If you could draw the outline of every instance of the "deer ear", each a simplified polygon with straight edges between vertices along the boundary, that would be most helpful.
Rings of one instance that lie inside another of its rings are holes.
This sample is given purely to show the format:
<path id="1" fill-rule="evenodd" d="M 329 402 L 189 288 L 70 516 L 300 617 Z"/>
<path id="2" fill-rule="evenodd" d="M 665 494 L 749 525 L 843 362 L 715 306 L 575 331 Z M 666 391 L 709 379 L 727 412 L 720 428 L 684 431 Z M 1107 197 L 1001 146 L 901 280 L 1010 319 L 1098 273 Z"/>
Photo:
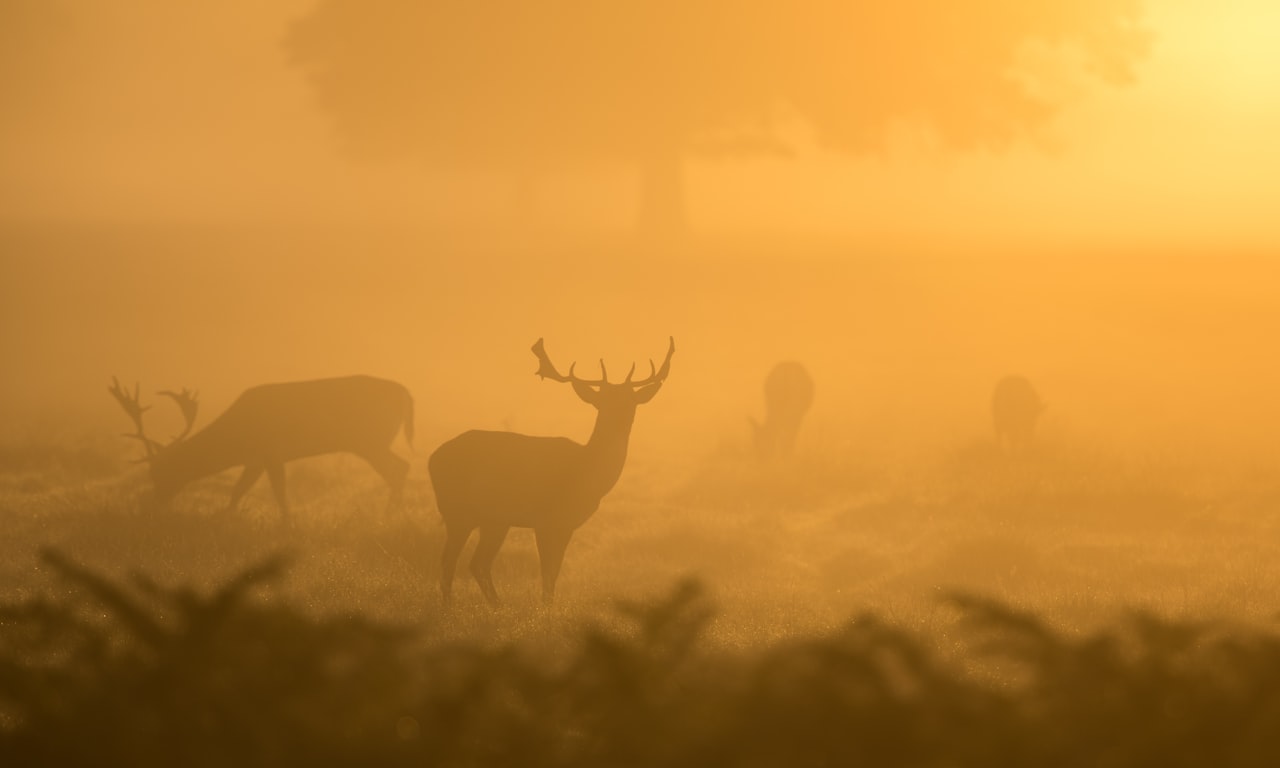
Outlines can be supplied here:
<path id="1" fill-rule="evenodd" d="M 599 399 L 599 391 L 593 388 L 588 384 L 573 379 L 572 384 L 573 389 L 580 399 L 587 403 L 598 407 Z"/>
<path id="2" fill-rule="evenodd" d="M 633 400 L 637 405 L 641 405 L 650 401 L 662 386 L 663 381 L 659 381 L 646 385 L 635 391 L 633 395 Z"/>

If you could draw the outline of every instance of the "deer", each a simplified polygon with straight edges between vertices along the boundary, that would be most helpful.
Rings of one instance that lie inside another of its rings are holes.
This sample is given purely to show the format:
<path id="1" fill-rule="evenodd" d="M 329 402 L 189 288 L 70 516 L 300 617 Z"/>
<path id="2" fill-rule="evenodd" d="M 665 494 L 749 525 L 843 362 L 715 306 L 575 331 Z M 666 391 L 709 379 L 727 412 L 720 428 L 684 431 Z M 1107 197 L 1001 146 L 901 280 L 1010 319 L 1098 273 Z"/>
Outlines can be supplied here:
<path id="1" fill-rule="evenodd" d="M 1046 406 L 1028 379 L 1020 375 L 1008 375 L 999 380 L 995 386 L 991 401 L 991 412 L 996 441 L 1007 455 L 1022 455 L 1030 450 L 1037 423 Z"/>
<path id="2" fill-rule="evenodd" d="M 140 385 L 136 384 L 131 394 L 114 376 L 108 391 L 134 423 L 136 432 L 124 435 L 143 444 L 146 455 L 138 461 L 148 463 L 156 505 L 165 508 L 177 493 L 193 482 L 234 467 L 244 467 L 231 493 L 228 511 L 235 511 L 243 497 L 265 472 L 268 476 L 282 519 L 291 521 L 284 467 L 289 460 L 345 451 L 363 458 L 380 474 L 391 490 L 390 506 L 400 501 L 409 464 L 389 449 L 401 428 L 411 449 L 413 437 L 413 400 L 408 390 L 400 383 L 368 376 L 344 377 L 260 385 L 244 391 L 220 416 L 192 435 L 198 411 L 198 393 L 184 388 L 180 391 L 166 390 L 156 393 L 175 401 L 185 420 L 185 429 L 166 444 L 152 439 L 144 432 L 143 415 L 152 406 L 140 404 Z"/>
<path id="3" fill-rule="evenodd" d="M 771 369 L 764 382 L 765 411 L 766 415 L 764 423 L 751 419 L 756 454 L 763 459 L 791 455 L 801 425 L 812 404 L 814 396 L 814 383 L 809 373 L 801 363 L 793 361 L 784 361 L 777 364 Z"/>
<path id="4" fill-rule="evenodd" d="M 589 380 L 576 377 L 574 364 L 562 375 L 547 355 L 541 337 L 531 348 L 538 361 L 538 377 L 570 385 L 577 396 L 598 411 L 593 429 L 585 445 L 564 437 L 532 436 L 506 431 L 469 430 L 440 445 L 428 459 L 428 469 L 446 534 L 441 560 L 440 588 L 445 607 L 451 606 L 453 581 L 460 553 L 474 530 L 479 529 L 479 539 L 470 562 L 471 573 L 491 607 L 500 604 L 490 570 L 511 527 L 533 529 L 539 558 L 543 604 L 551 605 L 568 543 L 575 531 L 590 519 L 619 479 L 627 457 L 629 439 L 637 407 L 650 402 L 666 381 L 675 347 L 672 336 L 664 363 L 658 369 L 650 359 L 651 375 L 634 381 L 635 364 L 621 383 L 610 383 L 603 359 L 600 363 L 600 379 Z"/>

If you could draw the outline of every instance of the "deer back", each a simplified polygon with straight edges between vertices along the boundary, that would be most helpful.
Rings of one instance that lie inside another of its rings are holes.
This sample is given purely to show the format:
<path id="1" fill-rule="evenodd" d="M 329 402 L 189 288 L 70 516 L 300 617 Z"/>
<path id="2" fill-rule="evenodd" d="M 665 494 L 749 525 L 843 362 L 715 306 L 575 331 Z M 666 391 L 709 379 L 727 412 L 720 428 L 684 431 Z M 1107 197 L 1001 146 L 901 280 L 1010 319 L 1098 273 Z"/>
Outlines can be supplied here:
<path id="1" fill-rule="evenodd" d="M 411 415 L 411 396 L 399 383 L 367 376 L 350 376 L 338 378 L 261 385 L 247 390 L 217 419 L 203 431 L 230 441 L 238 442 L 243 450 L 267 452 L 283 460 L 332 452 L 369 450 L 387 446 Z"/>
<path id="2" fill-rule="evenodd" d="M 407 389 L 395 382 L 368 376 L 351 376 L 338 378 L 261 385 L 246 390 L 222 414 L 188 438 L 161 451 L 152 460 L 152 474 L 157 486 L 172 491 L 194 480 L 236 466 L 270 464 L 334 452 L 364 453 L 386 448 L 403 425 L 407 439 L 412 437 L 412 399 Z"/>

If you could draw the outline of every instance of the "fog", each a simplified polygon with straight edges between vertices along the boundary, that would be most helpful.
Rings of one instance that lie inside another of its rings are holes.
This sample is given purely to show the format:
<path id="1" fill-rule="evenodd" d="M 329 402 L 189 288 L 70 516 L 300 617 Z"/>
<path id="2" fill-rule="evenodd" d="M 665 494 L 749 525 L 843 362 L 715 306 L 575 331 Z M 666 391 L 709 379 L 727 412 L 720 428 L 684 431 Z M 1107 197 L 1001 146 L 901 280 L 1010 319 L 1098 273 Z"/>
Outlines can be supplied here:
<path id="1" fill-rule="evenodd" d="M 422 394 L 424 420 L 445 432 L 466 419 L 552 428 L 578 409 L 528 376 L 528 344 L 540 335 L 566 359 L 626 361 L 660 355 L 667 334 L 681 345 L 670 393 L 639 439 L 687 427 L 702 445 L 731 439 L 758 400 L 762 373 L 778 356 L 804 359 L 821 382 L 813 421 L 839 434 L 944 439 L 983 431 L 985 391 L 1005 371 L 1026 372 L 1054 404 L 1049 428 L 1113 439 L 1252 446 L 1272 430 L 1265 398 L 1276 373 L 1262 352 L 1276 319 L 1264 293 L 1280 231 L 1269 211 L 1269 182 L 1280 168 L 1272 139 L 1280 111 L 1273 95 L 1280 64 L 1260 30 L 1275 16 L 1263 3 L 1151 2 L 1144 11 L 1152 46 L 1121 87 L 1067 85 L 1061 115 L 1005 149 L 957 153 L 907 132 L 875 153 L 841 154 L 814 146 L 803 123 L 781 128 L 790 156 L 690 157 L 686 181 L 692 237 L 681 245 L 645 245 L 630 234 L 637 197 L 628 163 L 573 164 L 537 178 L 528 207 L 512 206 L 519 183 L 493 169 L 429 171 L 414 162 L 365 163 L 349 156 L 287 44 L 313 6 L 303 0 L 200 9 L 148 1 L 31 3 L 7 3 L 2 154 L 4 423 L 11 434 L 60 411 L 99 426 L 111 417 L 100 385 L 113 373 L 159 387 L 182 383 L 202 389 L 209 414 L 253 382 L 366 370 L 405 378 Z"/>
<path id="2" fill-rule="evenodd" d="M 1280 749 L 1264 712 L 1280 708 L 1274 594 L 1280 371 L 1280 218 L 1273 213 L 1280 165 L 1280 11 L 1268 0 L 901 0 L 897 2 L 264 0 L 256 3 L 176 3 L 169 0 L 0 0 L 0 595 L 0 762 L 19 764 L 683 764 L 959 764 L 1026 763 L 1273 764 Z M 797 384 L 795 445 L 758 450 L 782 410 L 767 377 L 784 360 Z M 389 378 L 412 393 L 412 430 L 402 387 L 358 379 L 353 390 L 256 386 L 354 375 Z M 559 378 L 645 375 L 675 344 L 669 364 L 638 392 Z M 450 439 L 471 428 L 588 441 L 592 447 L 487 434 L 460 449 Z M 181 395 L 199 392 L 194 434 L 185 437 Z"/>
<path id="3" fill-rule="evenodd" d="M 661 397 L 641 411 L 633 444 L 638 456 L 708 454 L 748 444 L 748 416 L 763 417 L 763 376 L 778 359 L 803 360 L 817 382 L 817 397 L 801 444 L 816 452 L 853 444 L 886 458 L 989 438 L 989 391 L 999 376 L 1018 372 L 1032 379 L 1049 406 L 1041 425 L 1048 439 L 1106 445 L 1127 452 L 1271 461 L 1280 422 L 1267 404 L 1280 381 L 1280 371 L 1266 350 L 1280 320 L 1269 289 L 1277 276 L 1272 260 L 1260 255 L 1145 252 L 931 253 L 877 251 L 813 243 L 797 254 L 795 243 L 723 245 L 661 257 L 632 247 L 557 247 L 487 242 L 482 246 L 366 231 L 306 235 L 182 228 L 168 234 L 99 228 L 10 236 L 5 271 L 3 400 L 7 438 L 40 439 L 128 425 L 104 390 L 113 374 L 151 390 L 188 386 L 200 390 L 206 422 L 253 384 L 368 372 L 403 381 L 416 396 L 422 449 L 469 425 L 586 438 L 593 413 L 564 386 L 538 380 L 530 344 L 540 336 L 561 368 L 574 361 L 592 376 L 601 357 L 616 378 L 632 363 L 662 358 L 668 334 L 677 340 L 671 378 Z M 152 419 L 180 425 L 177 411 L 158 404 Z"/>

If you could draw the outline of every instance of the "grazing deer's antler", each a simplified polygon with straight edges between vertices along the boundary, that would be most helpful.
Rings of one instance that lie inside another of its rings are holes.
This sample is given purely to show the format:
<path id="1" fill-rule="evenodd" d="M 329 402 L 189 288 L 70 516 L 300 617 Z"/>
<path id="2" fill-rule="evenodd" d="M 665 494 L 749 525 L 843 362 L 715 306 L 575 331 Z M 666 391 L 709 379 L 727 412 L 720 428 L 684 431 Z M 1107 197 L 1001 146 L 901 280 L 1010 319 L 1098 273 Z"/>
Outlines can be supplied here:
<path id="1" fill-rule="evenodd" d="M 178 392 L 167 390 L 158 392 L 158 394 L 173 399 L 183 414 L 186 424 L 185 429 L 167 444 L 163 444 L 145 435 L 142 415 L 152 407 L 140 405 L 140 385 L 135 383 L 135 387 L 132 393 L 120 385 L 117 378 L 113 376 L 112 385 L 107 389 L 134 423 L 137 432 L 124 436 L 140 441 L 146 449 L 146 456 L 143 461 L 153 460 L 159 451 L 183 440 L 192 431 L 198 410 L 197 393 L 185 388 Z"/>
<path id="2" fill-rule="evenodd" d="M 136 384 L 132 395 L 120 385 L 117 378 L 113 376 L 112 384 L 108 389 L 109 393 L 115 398 L 122 408 L 135 424 L 136 432 L 132 434 L 124 433 L 126 437 L 138 440 L 143 443 L 147 454 L 146 459 L 152 458 L 161 445 L 145 435 L 143 424 L 143 414 L 152 406 L 140 406 L 140 385 Z"/>
<path id="3" fill-rule="evenodd" d="M 173 399 L 180 409 L 186 423 L 184 430 L 177 436 L 172 439 L 171 444 L 182 440 L 190 433 L 194 425 L 198 410 L 198 392 L 192 391 L 184 387 L 179 393 L 169 390 L 159 391 L 157 394 Z"/>

